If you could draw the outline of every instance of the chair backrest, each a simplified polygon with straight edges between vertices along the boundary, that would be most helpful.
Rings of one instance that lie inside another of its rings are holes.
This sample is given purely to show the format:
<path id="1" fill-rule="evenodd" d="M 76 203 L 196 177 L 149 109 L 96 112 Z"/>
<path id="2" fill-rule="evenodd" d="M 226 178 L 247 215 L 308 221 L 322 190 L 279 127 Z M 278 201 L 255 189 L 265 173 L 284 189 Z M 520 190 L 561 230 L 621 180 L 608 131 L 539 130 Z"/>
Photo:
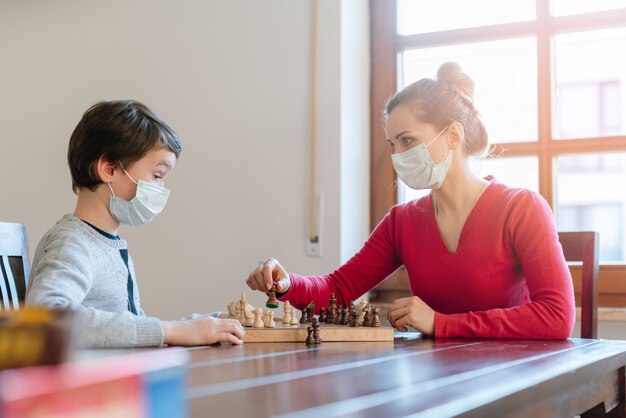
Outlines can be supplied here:
<path id="1" fill-rule="evenodd" d="M 18 310 L 20 305 L 24 301 L 30 270 L 27 240 L 25 228 L 24 224 L 0 222 L 0 310 Z"/>
<path id="2" fill-rule="evenodd" d="M 563 249 L 565 260 L 582 262 L 581 319 L 581 338 L 597 338 L 598 284 L 599 262 L 599 232 L 585 232 L 558 232 L 559 240 Z"/>

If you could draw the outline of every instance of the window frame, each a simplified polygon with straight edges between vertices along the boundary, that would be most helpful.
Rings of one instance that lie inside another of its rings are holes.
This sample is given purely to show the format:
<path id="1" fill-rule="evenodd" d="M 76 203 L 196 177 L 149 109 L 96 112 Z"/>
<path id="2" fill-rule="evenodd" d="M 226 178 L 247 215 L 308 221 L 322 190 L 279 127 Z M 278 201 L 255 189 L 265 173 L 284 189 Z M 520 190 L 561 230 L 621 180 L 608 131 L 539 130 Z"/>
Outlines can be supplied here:
<path id="1" fill-rule="evenodd" d="M 557 156 L 571 154 L 613 152 L 626 152 L 626 135 L 564 139 L 553 139 L 552 99 L 554 94 L 552 79 L 552 36 L 568 32 L 626 27 L 626 8 L 564 16 L 550 16 L 550 0 L 536 0 L 537 20 L 471 28 L 457 29 L 413 35 L 396 35 L 396 0 L 370 0 L 371 26 L 371 95 L 370 110 L 371 136 L 370 227 L 374 228 L 397 201 L 396 190 L 393 186 L 396 180 L 382 126 L 382 113 L 385 101 L 396 91 L 399 55 L 402 50 L 462 43 L 468 43 L 529 36 L 537 37 L 538 93 L 538 132 L 537 141 L 504 143 L 496 145 L 507 150 L 502 157 L 537 156 L 539 163 L 539 192 L 554 210 L 555 193 L 554 161 Z M 626 306 L 626 264 L 602 264 L 600 268 L 600 306 Z"/>

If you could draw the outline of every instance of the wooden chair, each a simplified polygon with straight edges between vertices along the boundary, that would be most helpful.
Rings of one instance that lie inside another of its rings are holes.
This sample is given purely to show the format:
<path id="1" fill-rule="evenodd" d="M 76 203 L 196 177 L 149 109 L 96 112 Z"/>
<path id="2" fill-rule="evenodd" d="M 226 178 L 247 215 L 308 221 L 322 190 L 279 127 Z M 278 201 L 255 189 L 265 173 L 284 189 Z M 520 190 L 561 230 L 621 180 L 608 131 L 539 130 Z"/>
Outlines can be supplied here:
<path id="1" fill-rule="evenodd" d="M 581 310 L 581 338 L 597 338 L 598 284 L 599 262 L 599 232 L 558 232 L 559 240 L 563 249 L 565 260 L 582 262 L 582 273 Z"/>
<path id="2" fill-rule="evenodd" d="M 20 305 L 24 301 L 30 270 L 27 240 L 25 228 L 24 224 L 0 222 L 0 304 L 0 310 L 18 310 Z"/>

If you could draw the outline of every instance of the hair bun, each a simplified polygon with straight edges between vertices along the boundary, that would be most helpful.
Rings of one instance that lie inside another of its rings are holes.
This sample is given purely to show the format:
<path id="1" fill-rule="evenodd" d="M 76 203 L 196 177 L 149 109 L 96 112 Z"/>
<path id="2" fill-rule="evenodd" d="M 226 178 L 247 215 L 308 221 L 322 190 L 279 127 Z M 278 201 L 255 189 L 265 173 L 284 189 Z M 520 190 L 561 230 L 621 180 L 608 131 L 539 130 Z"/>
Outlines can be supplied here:
<path id="1" fill-rule="evenodd" d="M 459 64 L 455 62 L 446 62 L 440 66 L 437 72 L 437 80 L 446 84 L 455 89 L 466 96 L 470 99 L 473 97 L 475 83 L 468 75 L 464 73 Z"/>

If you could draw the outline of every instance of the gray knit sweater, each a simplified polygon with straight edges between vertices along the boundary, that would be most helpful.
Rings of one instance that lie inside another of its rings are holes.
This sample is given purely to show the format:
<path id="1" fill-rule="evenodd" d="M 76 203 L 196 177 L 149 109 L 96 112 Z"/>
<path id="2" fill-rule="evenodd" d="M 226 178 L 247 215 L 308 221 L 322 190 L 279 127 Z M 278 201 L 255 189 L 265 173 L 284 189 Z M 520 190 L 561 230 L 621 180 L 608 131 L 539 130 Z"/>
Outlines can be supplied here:
<path id="1" fill-rule="evenodd" d="M 128 248 L 126 241 L 109 239 L 73 215 L 65 215 L 43 237 L 37 248 L 32 265 L 31 274 L 25 303 L 47 306 L 53 308 L 66 308 L 75 309 L 78 319 L 78 344 L 83 347 L 126 347 L 159 346 L 163 344 L 163 331 L 160 320 L 154 317 L 146 317 L 140 306 L 140 300 L 132 260 L 129 255 L 127 268 L 122 259 L 119 250 Z M 138 316 L 128 311 L 128 296 L 127 283 L 129 269 L 133 282 L 133 294 Z"/>

